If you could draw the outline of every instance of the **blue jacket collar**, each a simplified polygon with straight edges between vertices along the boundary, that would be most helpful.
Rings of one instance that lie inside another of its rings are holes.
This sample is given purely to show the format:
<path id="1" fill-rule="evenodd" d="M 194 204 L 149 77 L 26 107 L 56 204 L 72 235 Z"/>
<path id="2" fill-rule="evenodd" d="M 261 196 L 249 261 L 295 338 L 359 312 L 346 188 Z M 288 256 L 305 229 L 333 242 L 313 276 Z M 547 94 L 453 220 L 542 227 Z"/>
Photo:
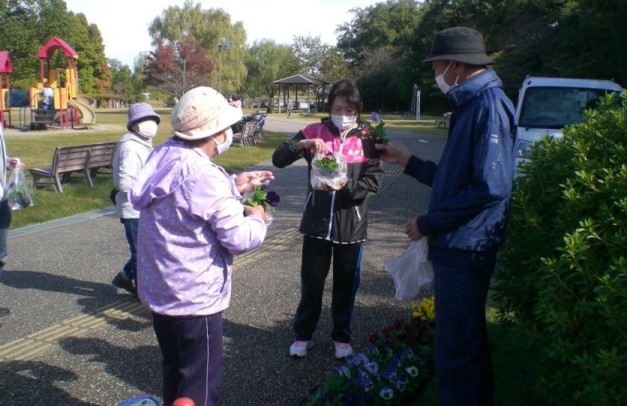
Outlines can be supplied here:
<path id="1" fill-rule="evenodd" d="M 493 70 L 489 69 L 461 83 L 450 90 L 446 95 L 450 103 L 457 108 L 458 107 L 462 106 L 472 99 L 483 90 L 487 88 L 502 87 L 502 82 Z"/>

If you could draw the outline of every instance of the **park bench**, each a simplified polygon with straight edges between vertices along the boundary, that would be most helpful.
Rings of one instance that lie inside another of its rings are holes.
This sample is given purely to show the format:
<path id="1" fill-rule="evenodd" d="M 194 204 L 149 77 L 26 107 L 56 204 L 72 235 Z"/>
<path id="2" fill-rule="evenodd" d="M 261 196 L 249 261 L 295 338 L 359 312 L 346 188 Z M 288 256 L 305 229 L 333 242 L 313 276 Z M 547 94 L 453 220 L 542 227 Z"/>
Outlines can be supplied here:
<path id="1" fill-rule="evenodd" d="M 33 188 L 53 186 L 57 192 L 63 193 L 61 184 L 69 181 L 72 173 L 80 173 L 86 184 L 93 187 L 92 179 L 97 175 L 99 169 L 105 168 L 112 169 L 113 158 L 116 147 L 116 142 L 100 143 L 60 147 L 56 147 L 53 158 L 51 167 L 30 169 L 29 171 L 33 177 Z"/>
<path id="2" fill-rule="evenodd" d="M 240 132 L 233 134 L 233 143 L 238 144 L 243 147 L 248 147 L 255 146 L 254 134 L 256 126 L 256 122 L 252 121 L 245 122 Z"/>
<path id="3" fill-rule="evenodd" d="M 301 109 L 300 111 L 300 115 L 309 116 L 315 116 L 317 113 L 317 109 L 313 107 L 309 109 Z"/>
<path id="4" fill-rule="evenodd" d="M 439 129 L 442 125 L 445 128 L 447 128 L 450 123 L 450 118 L 451 114 L 452 113 L 448 112 L 443 114 L 444 118 L 435 120 L 435 123 Z"/>

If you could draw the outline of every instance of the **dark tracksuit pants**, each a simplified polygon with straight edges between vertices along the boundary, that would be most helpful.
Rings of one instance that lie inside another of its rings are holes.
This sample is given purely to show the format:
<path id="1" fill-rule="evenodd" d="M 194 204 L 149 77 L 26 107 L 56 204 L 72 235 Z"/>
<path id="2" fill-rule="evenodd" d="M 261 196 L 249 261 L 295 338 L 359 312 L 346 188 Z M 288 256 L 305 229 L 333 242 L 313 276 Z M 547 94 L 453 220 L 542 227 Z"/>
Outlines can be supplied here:
<path id="1" fill-rule="evenodd" d="M 214 406 L 218 404 L 223 368 L 222 313 L 205 316 L 171 317 L 153 313 L 153 325 L 163 358 L 162 370 L 163 374 L 163 406 L 170 406 L 177 398 L 186 397 L 191 399 L 195 402 L 195 406 Z"/>
<path id="2" fill-rule="evenodd" d="M 485 306 L 493 269 L 476 269 L 445 265 L 434 262 L 436 328 L 434 357 L 438 386 L 443 406 L 494 406 L 491 357 L 486 329 Z"/>
<path id="3" fill-rule="evenodd" d="M 329 241 L 304 236 L 301 271 L 301 297 L 294 320 L 294 330 L 296 334 L 296 340 L 305 341 L 312 339 L 318 323 L 322 307 L 322 301 L 325 282 L 333 259 L 333 274 L 332 307 L 333 326 L 331 335 L 334 341 L 346 343 L 351 342 L 351 332 L 350 325 L 356 293 L 360 282 L 360 265 L 364 243 L 344 244 L 335 244 Z"/>

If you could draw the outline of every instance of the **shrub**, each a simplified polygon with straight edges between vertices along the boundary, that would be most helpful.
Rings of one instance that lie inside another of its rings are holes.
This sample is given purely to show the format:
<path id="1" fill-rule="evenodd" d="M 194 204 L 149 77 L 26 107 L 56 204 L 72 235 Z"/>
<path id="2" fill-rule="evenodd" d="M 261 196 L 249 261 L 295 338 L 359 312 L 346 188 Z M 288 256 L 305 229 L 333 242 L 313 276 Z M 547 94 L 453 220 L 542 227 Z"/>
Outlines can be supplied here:
<path id="1" fill-rule="evenodd" d="M 543 139 L 534 150 L 530 162 L 524 166 L 525 177 L 516 178 L 514 194 L 512 198 L 507 240 L 500 254 L 494 298 L 499 304 L 500 318 L 531 334 L 530 354 L 537 355 L 537 383 L 534 390 L 549 404 L 592 405 L 627 404 L 627 387 L 623 383 L 627 364 L 627 312 L 623 309 L 627 291 L 627 183 L 627 92 L 621 95 L 608 96 L 601 102 L 600 111 L 587 111 L 585 122 L 564 129 L 564 140 Z"/>

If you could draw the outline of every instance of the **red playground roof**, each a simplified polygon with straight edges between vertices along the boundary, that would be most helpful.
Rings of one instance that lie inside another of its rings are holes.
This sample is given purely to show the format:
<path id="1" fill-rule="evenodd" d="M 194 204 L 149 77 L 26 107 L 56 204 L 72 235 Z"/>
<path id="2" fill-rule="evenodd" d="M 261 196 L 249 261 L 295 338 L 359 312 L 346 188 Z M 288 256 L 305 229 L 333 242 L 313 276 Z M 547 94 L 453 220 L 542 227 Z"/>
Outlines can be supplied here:
<path id="1" fill-rule="evenodd" d="M 41 59 L 49 59 L 52 55 L 57 49 L 61 49 L 64 53 L 66 57 L 78 59 L 78 55 L 62 38 L 54 37 L 38 52 L 37 57 Z"/>
<path id="2" fill-rule="evenodd" d="M 11 73 L 13 69 L 11 59 L 8 51 L 0 51 L 0 74 Z"/>

